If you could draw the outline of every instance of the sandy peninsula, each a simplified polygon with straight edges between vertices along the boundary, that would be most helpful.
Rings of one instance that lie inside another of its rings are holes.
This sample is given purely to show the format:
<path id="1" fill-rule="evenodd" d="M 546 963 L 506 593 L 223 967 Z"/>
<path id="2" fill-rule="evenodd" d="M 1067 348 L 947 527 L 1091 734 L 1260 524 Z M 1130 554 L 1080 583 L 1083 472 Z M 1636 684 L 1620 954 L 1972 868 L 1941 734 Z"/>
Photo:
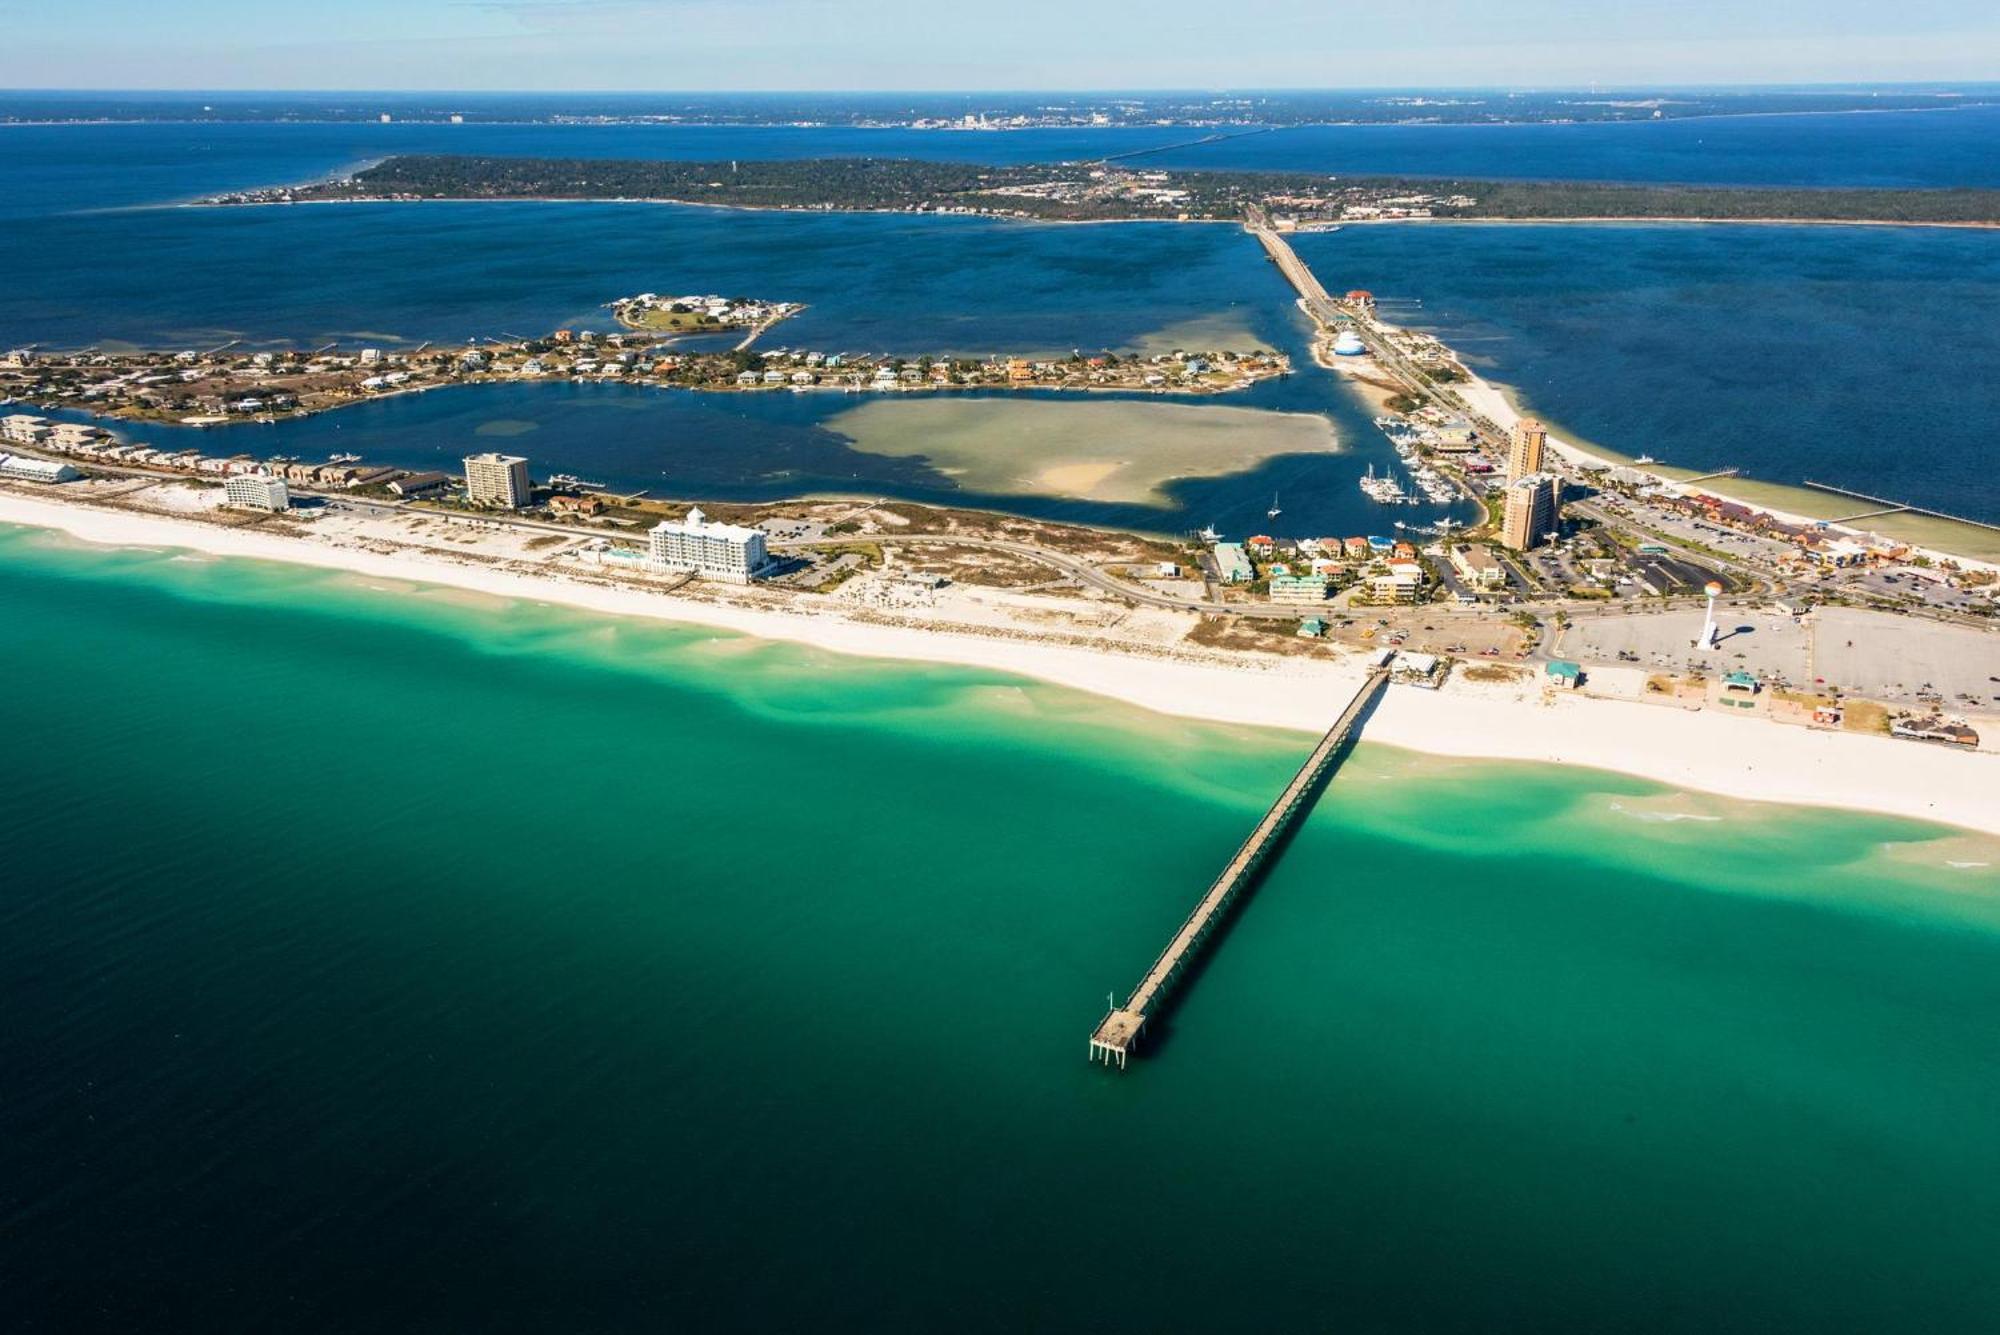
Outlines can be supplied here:
<path id="1" fill-rule="evenodd" d="M 776 610 L 563 576 L 555 571 L 530 573 L 407 550 L 386 551 L 0 491 L 0 522 L 56 530 L 95 544 L 199 551 L 220 557 L 282 562 L 627 616 L 706 626 L 848 654 L 959 665 L 1010 672 L 1176 716 L 1317 733 L 1337 713 L 1364 673 L 1363 659 L 1204 658 L 1193 655 L 1140 655 L 871 620 L 837 608 Z M 2000 754 L 1941 749 L 1877 736 L 1828 732 L 1544 690 L 1536 679 L 1488 686 L 1456 678 L 1440 691 L 1393 687 L 1365 728 L 1367 740 L 1440 755 L 1556 763 L 1608 770 L 1734 798 L 1873 811 L 2000 835 Z"/>

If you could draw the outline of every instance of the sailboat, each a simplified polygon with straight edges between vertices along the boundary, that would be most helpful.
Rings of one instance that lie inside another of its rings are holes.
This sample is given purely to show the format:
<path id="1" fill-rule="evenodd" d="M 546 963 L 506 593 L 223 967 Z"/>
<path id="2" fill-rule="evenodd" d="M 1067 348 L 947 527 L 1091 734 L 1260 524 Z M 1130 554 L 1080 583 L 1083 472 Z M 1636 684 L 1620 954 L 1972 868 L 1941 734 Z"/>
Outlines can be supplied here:
<path id="1" fill-rule="evenodd" d="M 1212 544 L 1220 541 L 1222 535 L 1213 526 L 1209 525 L 1200 530 L 1198 536 L 1201 541 L 1208 544 Z"/>
<path id="2" fill-rule="evenodd" d="M 1271 507 L 1267 511 L 1267 517 L 1274 518 L 1279 516 L 1282 512 L 1280 507 L 1278 494 L 1275 491 Z"/>

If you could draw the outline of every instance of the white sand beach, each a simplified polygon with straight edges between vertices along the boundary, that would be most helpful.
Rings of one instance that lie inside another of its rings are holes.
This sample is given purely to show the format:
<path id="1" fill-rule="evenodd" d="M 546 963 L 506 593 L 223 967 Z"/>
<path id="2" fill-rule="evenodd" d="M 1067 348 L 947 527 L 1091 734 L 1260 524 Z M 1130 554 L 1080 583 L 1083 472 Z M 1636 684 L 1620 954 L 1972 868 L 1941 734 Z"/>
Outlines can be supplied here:
<path id="1" fill-rule="evenodd" d="M 1010 672 L 1176 716 L 1316 732 L 1329 723 L 1364 674 L 1362 660 L 1243 658 L 1242 662 L 1119 653 L 1001 636 L 873 622 L 836 608 L 780 610 L 568 578 L 556 572 L 532 574 L 412 551 L 374 551 L 297 537 L 0 491 L 0 522 L 56 530 L 88 542 L 115 546 L 186 549 L 223 557 L 284 562 L 626 616 L 702 625 L 854 655 L 961 665 Z M 1853 733 L 1820 731 L 1660 706 L 1544 692 L 1537 680 L 1490 686 L 1454 680 L 1442 692 L 1393 687 L 1366 726 L 1365 739 L 1440 755 L 1560 763 L 1608 770 L 1734 798 L 1867 810 L 2000 835 L 2000 754 L 1953 750 Z"/>

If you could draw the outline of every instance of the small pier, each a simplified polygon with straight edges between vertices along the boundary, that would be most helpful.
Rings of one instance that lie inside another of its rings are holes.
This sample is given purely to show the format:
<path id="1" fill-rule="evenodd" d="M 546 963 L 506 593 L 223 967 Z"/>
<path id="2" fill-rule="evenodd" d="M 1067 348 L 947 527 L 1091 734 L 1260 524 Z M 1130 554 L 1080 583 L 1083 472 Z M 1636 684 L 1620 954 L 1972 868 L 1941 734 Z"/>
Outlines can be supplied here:
<path id="1" fill-rule="evenodd" d="M 1868 503 L 1878 508 L 1824 522 L 1841 526 L 1866 519 L 1904 513 L 1942 520 L 1992 531 L 2000 531 L 2000 525 L 1959 515 L 1907 503 L 1902 503 L 1846 488 L 1804 479 L 1801 483 L 1808 488 Z"/>
<path id="2" fill-rule="evenodd" d="M 1111 1008 L 1089 1040 L 1089 1059 L 1124 1068 L 1148 1019 L 1155 1015 L 1183 969 L 1196 956 L 1239 894 L 1252 883 L 1286 830 L 1309 805 L 1364 714 L 1386 684 L 1390 670 L 1385 666 L 1374 669 L 1358 692 L 1193 909 L 1123 1005 Z"/>

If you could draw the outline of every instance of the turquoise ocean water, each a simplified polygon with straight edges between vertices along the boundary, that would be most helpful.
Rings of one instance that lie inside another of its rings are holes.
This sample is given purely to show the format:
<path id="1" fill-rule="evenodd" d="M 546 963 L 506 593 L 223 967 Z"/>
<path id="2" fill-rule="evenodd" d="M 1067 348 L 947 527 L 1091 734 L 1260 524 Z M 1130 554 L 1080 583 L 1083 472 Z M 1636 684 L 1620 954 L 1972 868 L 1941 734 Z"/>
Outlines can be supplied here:
<path id="1" fill-rule="evenodd" d="M 0 842 L 0 1282 L 10 1330 L 752 1330 L 1989 1331 L 2000 1167 L 2000 876 L 1993 842 L 1894 820 L 1706 800 L 1599 773 L 1436 760 L 1363 744 L 1191 988 L 1151 1056 L 1121 1076 L 1087 1064 L 1083 1044 L 1109 989 L 1127 987 L 1309 743 L 1304 737 L 1175 721 L 996 674 L 900 665 L 287 568 L 94 548 L 1 530 Z"/>

